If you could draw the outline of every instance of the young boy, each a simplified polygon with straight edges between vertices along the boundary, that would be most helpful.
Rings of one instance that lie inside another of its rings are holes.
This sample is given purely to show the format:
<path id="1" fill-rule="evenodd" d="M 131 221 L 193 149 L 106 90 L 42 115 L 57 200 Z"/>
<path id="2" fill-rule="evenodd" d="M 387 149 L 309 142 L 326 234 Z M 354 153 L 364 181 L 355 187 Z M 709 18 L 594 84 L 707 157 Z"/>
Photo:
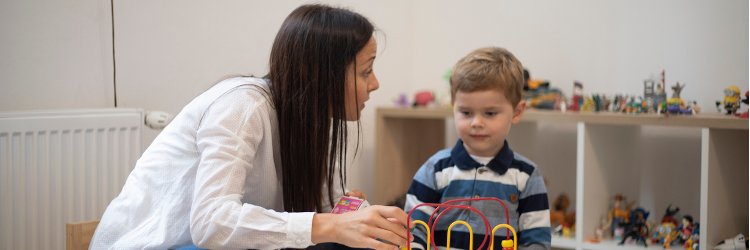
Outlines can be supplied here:
<path id="1" fill-rule="evenodd" d="M 509 210 L 510 224 L 517 231 L 518 245 L 520 249 L 550 249 L 551 236 L 548 199 L 542 176 L 534 163 L 511 150 L 506 139 L 512 125 L 519 123 L 526 104 L 521 97 L 524 82 L 522 65 L 512 54 L 503 48 L 491 47 L 475 50 L 456 63 L 450 80 L 455 126 L 460 138 L 453 148 L 437 152 L 416 173 L 407 194 L 405 208 L 407 212 L 422 203 L 440 203 L 457 198 L 496 197 L 504 201 Z M 485 225 L 480 216 L 468 210 L 453 209 L 443 215 L 434 227 L 434 241 L 439 246 L 446 246 L 447 227 L 456 220 L 463 220 L 471 224 L 474 234 L 473 248 L 478 248 L 486 234 Z M 490 222 L 490 231 L 496 225 L 506 223 L 505 211 L 501 205 L 493 201 L 474 201 L 469 204 L 482 212 Z M 450 247 L 469 249 L 469 235 L 467 227 L 459 225 L 452 228 Z M 417 225 L 414 233 L 415 239 L 411 247 L 425 249 L 426 238 L 423 226 Z M 434 209 L 423 205 L 413 213 L 412 220 L 421 220 L 427 222 Z M 500 249 L 500 242 L 505 239 L 506 229 L 500 229 L 495 232 L 495 249 Z M 485 247 L 490 246 L 488 240 Z"/>

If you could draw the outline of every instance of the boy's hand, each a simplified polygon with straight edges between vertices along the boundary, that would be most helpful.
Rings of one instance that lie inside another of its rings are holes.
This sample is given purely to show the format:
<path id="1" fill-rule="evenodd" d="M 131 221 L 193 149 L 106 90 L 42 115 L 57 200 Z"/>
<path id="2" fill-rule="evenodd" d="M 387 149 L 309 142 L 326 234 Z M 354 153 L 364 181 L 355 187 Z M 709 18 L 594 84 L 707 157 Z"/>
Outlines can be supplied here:
<path id="1" fill-rule="evenodd" d="M 352 196 L 357 197 L 361 199 L 366 200 L 366 196 L 362 191 L 358 189 L 354 189 L 354 190 L 349 191 L 344 194 L 347 196 Z"/>

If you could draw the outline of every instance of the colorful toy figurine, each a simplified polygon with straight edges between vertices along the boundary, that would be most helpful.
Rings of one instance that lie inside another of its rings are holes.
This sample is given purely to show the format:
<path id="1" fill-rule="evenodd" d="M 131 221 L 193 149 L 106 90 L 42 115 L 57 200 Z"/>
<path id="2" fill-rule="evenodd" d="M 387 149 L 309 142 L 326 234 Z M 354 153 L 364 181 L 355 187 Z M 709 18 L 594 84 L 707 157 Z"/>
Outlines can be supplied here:
<path id="1" fill-rule="evenodd" d="M 561 102 L 565 98 L 563 94 L 559 89 L 550 87 L 550 83 L 547 81 L 530 78 L 530 74 L 528 70 L 524 69 L 524 78 L 526 79 L 526 83 L 524 86 L 524 93 L 523 97 L 526 101 L 528 107 L 537 109 L 554 110 L 561 110 Z"/>
<path id="2" fill-rule="evenodd" d="M 653 233 L 652 238 L 652 243 L 663 245 L 666 238 L 674 231 L 678 223 L 674 216 L 680 211 L 679 207 L 672 208 L 670 204 L 666 209 L 665 214 L 662 219 L 660 225 L 657 226 Z"/>
<path id="3" fill-rule="evenodd" d="M 644 80 L 644 96 L 643 96 L 645 100 L 649 105 L 649 112 L 653 112 L 655 106 L 654 102 L 655 96 L 655 91 L 654 89 L 655 81 L 652 78 Z"/>
<path id="4" fill-rule="evenodd" d="M 663 69 L 661 73 L 661 78 L 659 82 L 656 83 L 656 88 L 655 90 L 653 104 L 654 104 L 653 109 L 660 113 L 662 112 L 666 112 L 666 106 L 667 100 L 665 86 L 666 88 L 665 81 L 665 72 Z"/>
<path id="5" fill-rule="evenodd" d="M 566 212 L 570 204 L 570 201 L 566 193 L 562 193 L 557 197 L 553 203 L 552 211 L 550 211 L 550 217 L 551 225 L 554 234 L 561 235 L 564 237 L 571 237 L 572 231 L 574 230 L 575 218 L 575 212 Z"/>
<path id="6" fill-rule="evenodd" d="M 697 101 L 693 101 L 691 106 L 692 112 L 693 110 L 693 115 L 700 113 L 701 109 L 702 108 L 698 105 Z"/>
<path id="7" fill-rule="evenodd" d="M 610 226 L 610 234 L 617 240 L 621 240 L 624 232 L 622 227 L 626 222 L 629 216 L 629 209 L 626 208 L 626 204 L 625 197 L 620 194 L 616 194 L 613 202 L 613 206 L 608 215 L 608 219 Z"/>
<path id="8" fill-rule="evenodd" d="M 623 95 L 617 94 L 615 96 L 611 106 L 610 111 L 615 112 L 623 112 L 622 108 L 622 104 L 627 102 L 626 101 L 626 99 Z"/>
<path id="9" fill-rule="evenodd" d="M 663 245 L 664 248 L 668 248 L 672 245 L 676 243 L 682 245 L 687 248 L 688 246 L 692 246 L 692 242 L 688 242 L 693 237 L 695 226 L 693 221 L 693 217 L 689 215 L 684 215 L 682 220 L 682 224 L 677 227 L 669 236 L 670 237 L 665 238 Z"/>
<path id="10" fill-rule="evenodd" d="M 408 98 L 406 94 L 404 93 L 400 93 L 397 99 L 394 100 L 394 103 L 397 107 L 406 108 L 410 106 Z"/>
<path id="11" fill-rule="evenodd" d="M 714 250 L 741 250 L 748 249 L 748 242 L 744 235 L 740 233 L 736 236 L 732 238 L 726 239 L 720 242 L 714 248 Z"/>
<path id="12" fill-rule="evenodd" d="M 587 96 L 582 99 L 584 99 L 583 104 L 580 108 L 580 112 L 581 111 L 587 112 L 594 111 L 594 101 L 592 97 Z"/>
<path id="13" fill-rule="evenodd" d="M 593 100 L 594 110 L 596 112 L 604 111 L 608 111 L 610 103 L 610 100 L 603 94 L 594 94 L 592 97 Z"/>
<path id="14" fill-rule="evenodd" d="M 434 95 L 432 92 L 428 91 L 420 91 L 415 94 L 415 97 L 413 105 L 415 107 L 426 107 L 434 103 L 435 99 Z"/>
<path id="15" fill-rule="evenodd" d="M 670 98 L 667 102 L 667 113 L 670 114 L 679 114 L 692 115 L 693 111 L 690 106 L 686 106 L 684 101 L 680 98 Z"/>
<path id="16" fill-rule="evenodd" d="M 584 99 L 582 94 L 583 90 L 583 87 L 581 82 L 575 81 L 574 84 L 573 92 L 570 105 L 567 109 L 570 110 L 575 111 L 579 111 L 584 102 Z"/>
<path id="17" fill-rule="evenodd" d="M 748 111 L 746 110 L 747 111 L 743 112 L 740 114 L 739 115 L 740 118 L 748 119 Z M 748 104 L 748 91 L 746 91 L 744 99 L 741 101 L 747 106 Z"/>
<path id="18" fill-rule="evenodd" d="M 567 194 L 563 193 L 558 195 L 554 202 L 553 201 L 552 211 L 550 211 L 550 217 L 551 227 L 554 228 L 559 226 L 565 223 L 565 214 L 570 204 L 570 201 Z"/>
<path id="19" fill-rule="evenodd" d="M 716 105 L 719 112 L 722 112 L 722 107 L 727 115 L 735 115 L 740 106 L 740 91 L 739 86 L 733 85 L 724 89 L 724 97 L 722 101 L 716 101 Z"/>
<path id="20" fill-rule="evenodd" d="M 622 245 L 630 238 L 634 239 L 636 243 L 640 242 L 646 247 L 648 246 L 646 239 L 649 230 L 646 221 L 649 215 L 649 212 L 640 207 L 630 212 L 630 217 L 628 221 L 625 225 L 625 230 L 624 235 L 618 245 Z"/>

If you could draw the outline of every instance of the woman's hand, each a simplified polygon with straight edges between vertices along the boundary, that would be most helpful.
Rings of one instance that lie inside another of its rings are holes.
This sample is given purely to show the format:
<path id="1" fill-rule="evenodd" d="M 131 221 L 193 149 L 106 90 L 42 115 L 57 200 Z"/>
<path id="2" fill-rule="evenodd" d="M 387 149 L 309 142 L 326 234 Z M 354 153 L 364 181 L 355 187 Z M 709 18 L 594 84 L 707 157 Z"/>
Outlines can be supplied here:
<path id="1" fill-rule="evenodd" d="M 386 249 L 398 249 L 398 246 L 405 246 L 407 243 L 407 214 L 399 208 L 388 206 L 376 206 L 365 207 L 364 209 L 341 214 L 316 214 L 313 218 L 312 239 L 313 243 L 334 242 L 357 248 Z"/>

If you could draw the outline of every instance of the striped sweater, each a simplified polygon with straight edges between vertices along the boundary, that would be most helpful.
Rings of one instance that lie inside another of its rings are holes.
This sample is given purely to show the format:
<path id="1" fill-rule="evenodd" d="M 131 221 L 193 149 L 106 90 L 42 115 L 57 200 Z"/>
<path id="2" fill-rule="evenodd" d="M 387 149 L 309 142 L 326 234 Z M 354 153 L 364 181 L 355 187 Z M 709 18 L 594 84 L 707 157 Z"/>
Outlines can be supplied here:
<path id="1" fill-rule="evenodd" d="M 501 205 L 493 201 L 472 201 L 470 205 L 482 212 L 490 222 L 490 231 L 495 225 L 509 223 L 517 232 L 519 246 L 528 246 L 545 249 L 549 248 L 551 239 L 548 197 L 543 178 L 534 163 L 510 149 L 506 140 L 500 152 L 485 165 L 479 163 L 471 157 L 464 147 L 463 143 L 460 139 L 453 148 L 439 151 L 429 159 L 416 173 L 407 193 L 405 211 L 409 212 L 416 206 L 422 203 L 440 203 L 450 200 L 462 198 L 491 197 L 499 198 L 508 206 L 509 218 L 505 218 L 505 211 Z M 435 243 L 439 246 L 446 246 L 447 230 L 452 221 L 463 220 L 471 224 L 474 235 L 473 249 L 479 248 L 486 233 L 485 225 L 478 215 L 468 210 L 453 209 L 446 212 L 434 226 Z M 469 249 L 468 229 L 464 226 L 458 225 L 451 230 L 451 248 Z M 434 208 L 422 205 L 412 215 L 412 220 L 427 221 Z M 414 231 L 415 239 L 412 248 L 423 248 L 426 238 L 423 227 L 418 225 Z M 495 232 L 495 249 L 500 249 L 500 243 L 505 237 L 507 231 L 502 229 Z M 489 239 L 484 247 L 488 247 Z"/>

